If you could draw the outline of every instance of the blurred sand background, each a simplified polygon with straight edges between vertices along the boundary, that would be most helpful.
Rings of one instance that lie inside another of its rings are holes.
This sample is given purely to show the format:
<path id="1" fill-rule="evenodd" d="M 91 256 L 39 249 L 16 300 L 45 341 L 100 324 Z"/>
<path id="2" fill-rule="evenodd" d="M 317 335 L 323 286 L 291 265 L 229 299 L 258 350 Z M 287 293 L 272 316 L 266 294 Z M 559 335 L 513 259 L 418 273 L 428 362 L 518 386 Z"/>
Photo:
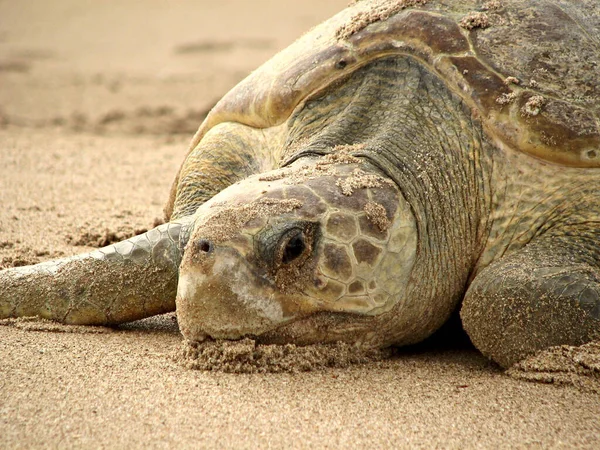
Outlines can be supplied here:
<path id="1" fill-rule="evenodd" d="M 31 331 L 0 325 L 0 448 L 391 448 L 600 447 L 600 394 L 570 386 L 534 384 L 511 379 L 468 346 L 436 344 L 404 350 L 391 359 L 362 366 L 305 373 L 238 375 L 188 370 L 172 360 L 182 344 L 173 314 L 100 333 Z M 348 0 L 255 1 L 233 0 L 182 2 L 120 0 L 88 1 L 76 0 L 0 1 L 0 267 L 29 264 L 86 251 L 97 245 L 151 227 L 161 216 L 169 187 L 193 133 L 212 104 L 238 81 L 309 28 L 345 6 Z"/>

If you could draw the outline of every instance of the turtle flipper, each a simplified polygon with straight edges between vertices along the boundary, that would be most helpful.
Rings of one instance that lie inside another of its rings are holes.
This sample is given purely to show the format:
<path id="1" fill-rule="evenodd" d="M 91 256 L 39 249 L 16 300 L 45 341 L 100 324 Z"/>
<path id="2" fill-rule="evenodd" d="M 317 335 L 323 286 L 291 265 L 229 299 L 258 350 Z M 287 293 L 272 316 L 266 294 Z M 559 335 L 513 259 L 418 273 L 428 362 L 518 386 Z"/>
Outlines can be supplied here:
<path id="1" fill-rule="evenodd" d="M 600 268 L 597 241 L 589 236 L 562 235 L 539 238 L 522 249 L 489 265 L 477 275 L 468 290 L 463 303 L 461 314 L 464 327 L 476 347 L 483 353 L 503 366 L 507 367 L 540 350 L 557 345 L 581 345 L 600 338 Z"/>
<path id="2" fill-rule="evenodd" d="M 266 129 L 259 129 L 233 122 L 226 122 L 218 125 L 209 131 L 195 147 L 190 150 L 172 186 L 170 198 L 165 209 L 165 215 L 170 220 L 194 214 L 199 206 L 227 187 L 251 175 L 268 171 L 278 167 L 279 155 L 285 136 L 283 128 L 277 127 Z"/>
<path id="3" fill-rule="evenodd" d="M 69 324 L 102 325 L 121 323 L 175 310 L 175 301 L 178 278 L 178 270 L 184 244 L 187 240 L 191 218 L 185 218 L 177 222 L 165 224 L 132 238 L 86 254 L 46 262 L 31 266 L 12 268 L 0 271 L 0 318 L 37 316 Z"/>

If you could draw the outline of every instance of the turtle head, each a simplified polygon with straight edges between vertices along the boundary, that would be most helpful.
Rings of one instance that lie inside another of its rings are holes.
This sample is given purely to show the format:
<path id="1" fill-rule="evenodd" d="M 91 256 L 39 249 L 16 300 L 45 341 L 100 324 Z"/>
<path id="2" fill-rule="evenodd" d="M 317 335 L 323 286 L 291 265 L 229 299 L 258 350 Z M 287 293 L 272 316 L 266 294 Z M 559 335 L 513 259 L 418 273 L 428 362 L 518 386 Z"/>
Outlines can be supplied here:
<path id="1" fill-rule="evenodd" d="M 253 336 L 265 342 L 292 342 L 301 344 L 340 340 L 379 345 L 374 342 L 374 321 L 381 321 L 404 301 L 416 253 L 416 226 L 411 210 L 396 185 L 348 155 L 344 162 L 331 155 L 317 160 L 298 161 L 291 167 L 248 178 L 226 189 L 198 209 L 194 229 L 186 247 L 180 270 L 177 300 L 178 317 L 182 332 L 188 340 L 201 340 L 205 337 L 232 339 Z"/>

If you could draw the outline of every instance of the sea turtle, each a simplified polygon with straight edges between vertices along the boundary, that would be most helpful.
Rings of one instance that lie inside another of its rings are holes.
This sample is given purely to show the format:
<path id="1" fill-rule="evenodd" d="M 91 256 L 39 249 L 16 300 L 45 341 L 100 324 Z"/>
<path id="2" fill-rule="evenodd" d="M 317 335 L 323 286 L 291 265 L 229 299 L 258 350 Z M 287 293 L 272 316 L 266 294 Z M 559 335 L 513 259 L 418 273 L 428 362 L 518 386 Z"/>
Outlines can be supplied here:
<path id="1" fill-rule="evenodd" d="M 88 254 L 0 272 L 0 318 L 37 315 L 71 324 L 116 324 L 176 309 L 182 335 L 193 342 L 211 338 L 235 339 L 250 336 L 262 342 L 303 344 L 342 341 L 376 347 L 419 342 L 434 332 L 460 307 L 463 325 L 477 348 L 504 367 L 538 350 L 558 344 L 578 345 L 600 338 L 600 6 L 596 0 L 527 0 L 475 1 L 401 0 L 397 1 L 358 1 L 302 37 L 236 86 L 217 103 L 199 129 L 174 184 L 166 210 L 168 222 L 144 234 Z"/>

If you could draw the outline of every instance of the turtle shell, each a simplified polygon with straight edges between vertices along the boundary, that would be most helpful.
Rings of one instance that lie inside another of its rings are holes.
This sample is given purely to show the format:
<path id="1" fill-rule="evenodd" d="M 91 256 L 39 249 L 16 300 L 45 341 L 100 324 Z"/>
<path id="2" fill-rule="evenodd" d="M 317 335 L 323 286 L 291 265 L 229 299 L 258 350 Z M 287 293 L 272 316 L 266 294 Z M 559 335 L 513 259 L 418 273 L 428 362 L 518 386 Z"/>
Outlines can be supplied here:
<path id="1" fill-rule="evenodd" d="M 463 1 L 422 0 L 372 1 L 364 0 L 355 3 L 329 20 L 316 27 L 254 72 L 229 92 L 211 111 L 194 137 L 192 148 L 196 146 L 206 132 L 218 123 L 232 121 L 260 128 L 275 126 L 285 122 L 294 110 L 338 80 L 377 58 L 397 54 L 412 56 L 438 74 L 454 92 L 462 97 L 482 123 L 489 137 L 499 146 L 512 148 L 552 163 L 578 167 L 600 167 L 600 3 L 596 0 L 519 0 Z"/>

